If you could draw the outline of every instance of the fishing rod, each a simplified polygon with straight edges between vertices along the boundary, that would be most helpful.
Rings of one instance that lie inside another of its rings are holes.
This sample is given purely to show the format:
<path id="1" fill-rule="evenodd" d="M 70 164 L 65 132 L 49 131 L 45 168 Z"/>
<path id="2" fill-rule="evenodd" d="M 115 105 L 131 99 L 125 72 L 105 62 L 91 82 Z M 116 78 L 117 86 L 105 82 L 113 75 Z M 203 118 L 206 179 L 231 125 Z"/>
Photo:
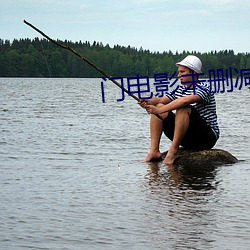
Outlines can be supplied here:
<path id="1" fill-rule="evenodd" d="M 140 101 L 140 99 L 136 96 L 128 91 L 127 89 L 114 79 L 110 79 L 111 77 L 101 69 L 92 63 L 92 62 L 82 55 L 80 55 L 77 51 L 72 48 L 68 46 L 66 46 L 51 38 L 43 32 L 34 26 L 30 23 L 25 20 L 24 19 L 24 23 L 32 28 L 43 36 L 51 42 L 60 47 L 64 49 L 68 50 L 77 56 L 82 60 L 89 64 L 90 66 L 94 68 L 103 75 L 110 80 L 116 85 L 123 90 L 130 96 L 136 100 L 136 101 Z M 159 115 L 155 114 L 159 119 L 164 120 Z"/>

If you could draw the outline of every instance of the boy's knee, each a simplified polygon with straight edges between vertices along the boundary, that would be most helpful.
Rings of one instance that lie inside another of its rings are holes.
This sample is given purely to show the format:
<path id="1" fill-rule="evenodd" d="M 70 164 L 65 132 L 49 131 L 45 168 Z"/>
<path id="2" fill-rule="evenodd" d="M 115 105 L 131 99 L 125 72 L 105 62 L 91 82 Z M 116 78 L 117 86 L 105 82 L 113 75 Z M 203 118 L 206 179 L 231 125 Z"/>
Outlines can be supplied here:
<path id="1" fill-rule="evenodd" d="M 158 109 L 159 108 L 165 105 L 161 103 L 159 103 L 155 105 Z"/>
<path id="2" fill-rule="evenodd" d="M 189 105 L 185 106 L 181 108 L 176 110 L 176 114 L 186 114 L 190 115 L 191 113 L 191 107 L 192 106 Z"/>

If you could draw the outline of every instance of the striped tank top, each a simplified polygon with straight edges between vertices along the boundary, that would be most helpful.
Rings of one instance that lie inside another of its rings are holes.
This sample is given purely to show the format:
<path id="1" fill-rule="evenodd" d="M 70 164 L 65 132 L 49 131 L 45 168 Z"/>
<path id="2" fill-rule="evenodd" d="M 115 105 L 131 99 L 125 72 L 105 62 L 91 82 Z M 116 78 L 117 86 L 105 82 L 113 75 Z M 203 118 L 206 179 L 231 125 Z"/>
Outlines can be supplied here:
<path id="1" fill-rule="evenodd" d="M 194 94 L 198 95 L 201 99 L 202 101 L 198 103 L 189 104 L 192 106 L 197 110 L 203 120 L 205 120 L 208 126 L 210 126 L 216 137 L 218 140 L 220 132 L 217 120 L 216 107 L 216 103 L 214 95 L 211 91 L 210 87 L 206 84 L 202 82 L 197 83 L 199 84 L 195 84 L 194 88 L 192 89 L 184 85 L 182 85 L 178 86 L 178 88 L 165 95 L 170 98 L 172 101 L 179 98 L 190 95 Z"/>

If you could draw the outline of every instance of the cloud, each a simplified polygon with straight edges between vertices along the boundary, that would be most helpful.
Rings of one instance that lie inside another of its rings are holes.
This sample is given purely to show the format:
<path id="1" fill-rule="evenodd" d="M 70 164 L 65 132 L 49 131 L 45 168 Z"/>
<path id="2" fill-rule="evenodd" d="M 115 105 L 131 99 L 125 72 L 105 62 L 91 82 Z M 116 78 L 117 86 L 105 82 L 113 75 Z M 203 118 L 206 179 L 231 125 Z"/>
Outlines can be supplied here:
<path id="1" fill-rule="evenodd" d="M 82 2 L 79 6 L 80 10 L 85 10 L 89 8 L 90 7 L 89 4 L 83 3 Z"/>
<path id="2" fill-rule="evenodd" d="M 235 3 L 239 4 L 241 2 L 237 0 L 209 0 L 211 1 L 206 1 L 207 4 L 212 5 L 220 5 L 218 6 L 226 5 L 231 4 L 229 5 L 233 4 L 237 4 Z"/>
<path id="3" fill-rule="evenodd" d="M 155 5 L 159 3 L 166 3 L 166 0 L 137 0 L 133 1 L 135 4 L 140 5 L 153 5 L 151 4 Z"/>
<path id="4" fill-rule="evenodd" d="M 204 0 L 199 0 L 201 1 L 196 0 L 194 1 L 198 3 L 196 4 L 205 4 L 203 5 L 211 8 L 214 9 L 219 9 L 224 12 L 225 11 L 229 10 L 233 10 L 244 9 L 250 7 L 250 1 L 248 0 L 240 0 L 242 1 L 234 0 L 208 0 L 210 1 Z"/>

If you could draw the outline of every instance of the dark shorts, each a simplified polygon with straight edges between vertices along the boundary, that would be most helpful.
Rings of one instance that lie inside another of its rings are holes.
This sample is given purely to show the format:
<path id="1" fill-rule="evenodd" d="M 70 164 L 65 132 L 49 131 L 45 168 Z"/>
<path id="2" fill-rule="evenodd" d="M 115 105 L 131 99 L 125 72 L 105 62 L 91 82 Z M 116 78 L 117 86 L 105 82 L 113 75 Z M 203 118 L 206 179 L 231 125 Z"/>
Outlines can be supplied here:
<path id="1" fill-rule="evenodd" d="M 184 148 L 195 150 L 200 150 L 211 149 L 215 144 L 217 140 L 215 135 L 213 131 L 200 116 L 198 112 L 195 108 L 191 107 L 190 121 L 188 130 L 184 137 L 183 138 L 181 144 Z M 166 119 L 164 119 L 163 124 L 163 131 L 166 136 L 172 141 L 173 139 L 175 124 L 175 115 L 173 112 L 169 112 L 169 113 Z"/>

